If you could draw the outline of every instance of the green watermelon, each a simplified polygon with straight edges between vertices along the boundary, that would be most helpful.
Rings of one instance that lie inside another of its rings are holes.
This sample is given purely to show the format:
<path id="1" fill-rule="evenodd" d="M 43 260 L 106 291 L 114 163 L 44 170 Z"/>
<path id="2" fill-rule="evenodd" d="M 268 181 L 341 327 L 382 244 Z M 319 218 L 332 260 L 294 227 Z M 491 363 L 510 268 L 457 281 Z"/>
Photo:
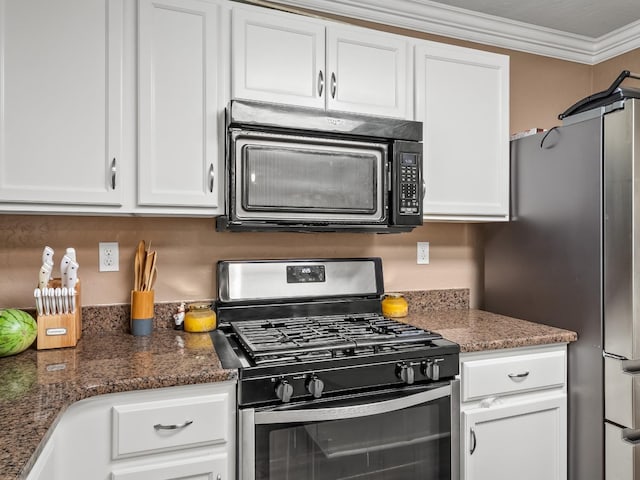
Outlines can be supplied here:
<path id="1" fill-rule="evenodd" d="M 0 310 L 0 357 L 17 354 L 27 349 L 33 342 L 37 335 L 37 324 L 33 317 L 27 313 L 23 311 L 15 309 Z"/>

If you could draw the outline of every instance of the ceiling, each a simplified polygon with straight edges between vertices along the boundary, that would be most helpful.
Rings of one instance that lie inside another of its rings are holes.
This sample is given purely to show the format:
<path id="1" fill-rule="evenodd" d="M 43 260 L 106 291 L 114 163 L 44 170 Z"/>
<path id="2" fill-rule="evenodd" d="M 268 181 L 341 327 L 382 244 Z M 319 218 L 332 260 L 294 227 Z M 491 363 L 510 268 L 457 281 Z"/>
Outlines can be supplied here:
<path id="1" fill-rule="evenodd" d="M 236 0 L 252 3 L 268 4 L 276 2 L 292 7 L 300 7 L 444 36 L 587 64 L 595 64 L 635 49 L 640 49 L 640 0 L 292 0 Z"/>
<path id="2" fill-rule="evenodd" d="M 640 19 L 640 0 L 537 0 L 533 1 L 513 0 L 432 0 L 437 3 L 529 24 L 596 39 L 632 24 Z"/>

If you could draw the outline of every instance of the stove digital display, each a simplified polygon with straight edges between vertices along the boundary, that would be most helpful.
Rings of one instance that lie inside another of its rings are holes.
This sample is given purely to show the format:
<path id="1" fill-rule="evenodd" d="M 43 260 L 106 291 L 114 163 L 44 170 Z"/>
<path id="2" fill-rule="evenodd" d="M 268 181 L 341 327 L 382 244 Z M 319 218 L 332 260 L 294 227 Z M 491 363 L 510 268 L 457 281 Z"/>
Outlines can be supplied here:
<path id="1" fill-rule="evenodd" d="M 294 265 L 286 267 L 287 275 L 287 283 L 320 283 L 326 281 L 325 269 L 325 265 Z"/>

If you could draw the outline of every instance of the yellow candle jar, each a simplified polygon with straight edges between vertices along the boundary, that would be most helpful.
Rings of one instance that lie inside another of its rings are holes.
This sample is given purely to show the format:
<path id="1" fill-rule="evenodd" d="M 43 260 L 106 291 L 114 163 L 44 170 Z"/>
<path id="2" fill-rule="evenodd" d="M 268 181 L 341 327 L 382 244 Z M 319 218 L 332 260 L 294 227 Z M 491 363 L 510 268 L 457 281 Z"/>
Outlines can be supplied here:
<path id="1" fill-rule="evenodd" d="M 212 309 L 210 303 L 194 303 L 188 305 L 188 310 L 185 314 L 184 321 L 184 330 L 187 332 L 207 332 L 216 329 L 216 316 Z"/>
<path id="2" fill-rule="evenodd" d="M 385 317 L 396 318 L 404 317 L 408 315 L 408 304 L 406 300 L 402 294 L 394 293 L 390 293 L 385 295 L 382 301 L 382 312 Z"/>

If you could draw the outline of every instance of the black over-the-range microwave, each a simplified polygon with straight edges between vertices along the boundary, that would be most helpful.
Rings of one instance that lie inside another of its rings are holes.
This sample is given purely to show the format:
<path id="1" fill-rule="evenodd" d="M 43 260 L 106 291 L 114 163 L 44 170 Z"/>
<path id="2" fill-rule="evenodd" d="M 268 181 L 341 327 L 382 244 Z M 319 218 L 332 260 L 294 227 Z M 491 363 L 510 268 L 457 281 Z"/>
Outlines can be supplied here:
<path id="1" fill-rule="evenodd" d="M 226 141 L 226 198 L 225 215 L 217 218 L 217 230 L 246 231 L 285 231 L 404 232 L 422 224 L 422 204 L 424 192 L 422 173 L 422 123 L 397 119 L 248 101 L 233 100 L 226 111 L 227 136 Z"/>

